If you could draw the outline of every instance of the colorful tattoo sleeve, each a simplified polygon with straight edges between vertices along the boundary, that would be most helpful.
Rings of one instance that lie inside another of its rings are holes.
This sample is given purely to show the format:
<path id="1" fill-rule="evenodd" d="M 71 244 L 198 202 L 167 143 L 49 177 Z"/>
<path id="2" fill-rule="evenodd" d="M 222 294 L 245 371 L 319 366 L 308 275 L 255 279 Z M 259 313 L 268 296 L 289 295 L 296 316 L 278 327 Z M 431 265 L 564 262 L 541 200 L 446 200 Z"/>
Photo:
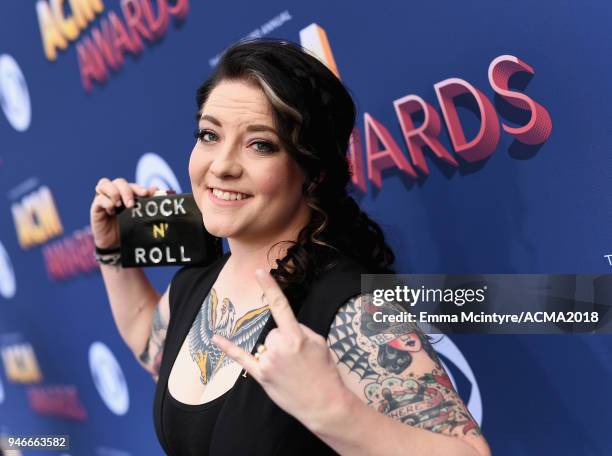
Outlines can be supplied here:
<path id="1" fill-rule="evenodd" d="M 328 343 L 337 363 L 350 372 L 357 374 L 359 391 L 364 401 L 380 412 L 406 424 L 451 436 L 481 435 L 480 429 L 455 390 L 427 336 L 413 323 L 400 323 L 378 322 L 374 320 L 374 311 L 386 314 L 398 314 L 406 310 L 393 302 L 379 307 L 372 305 L 372 295 L 361 295 L 350 300 L 340 308 L 330 329 Z"/>

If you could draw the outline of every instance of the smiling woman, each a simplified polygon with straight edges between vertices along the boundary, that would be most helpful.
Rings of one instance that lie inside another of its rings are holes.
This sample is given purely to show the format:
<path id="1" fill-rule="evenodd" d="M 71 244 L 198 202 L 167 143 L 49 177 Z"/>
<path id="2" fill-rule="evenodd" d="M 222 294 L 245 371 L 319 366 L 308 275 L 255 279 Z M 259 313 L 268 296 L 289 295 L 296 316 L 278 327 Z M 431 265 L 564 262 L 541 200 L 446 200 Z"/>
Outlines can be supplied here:
<path id="1" fill-rule="evenodd" d="M 157 436 L 169 455 L 399 454 L 488 456 L 490 452 L 481 432 L 453 387 L 427 337 L 414 325 L 375 322 L 371 294 L 361 290 L 361 273 L 391 273 L 394 256 L 380 229 L 359 207 L 347 190 L 351 174 L 346 152 L 355 117 L 355 106 L 345 87 L 320 61 L 294 44 L 269 39 L 238 43 L 227 50 L 212 76 L 197 90 L 197 136 L 188 166 L 192 189 L 208 232 L 227 239 L 230 251 L 207 267 L 186 267 L 177 272 L 165 293 L 158 295 L 141 271 L 100 265 L 112 308 L 121 335 L 142 364 L 157 380 L 154 413 Z M 102 178 L 90 212 L 96 247 L 109 250 L 117 245 L 115 205 L 133 206 L 133 196 L 153 192 L 122 180 Z"/>
<path id="2" fill-rule="evenodd" d="M 274 241 L 295 238 L 297 233 L 308 221 L 309 209 L 302 196 L 303 175 L 298 165 L 285 150 L 275 129 L 271 106 L 261 88 L 254 81 L 229 80 L 220 82 L 210 94 L 201 109 L 196 143 L 190 159 L 189 170 L 194 197 L 202 213 L 205 227 L 213 235 L 231 239 L 234 244 L 256 238 L 259 242 L 271 245 Z"/>

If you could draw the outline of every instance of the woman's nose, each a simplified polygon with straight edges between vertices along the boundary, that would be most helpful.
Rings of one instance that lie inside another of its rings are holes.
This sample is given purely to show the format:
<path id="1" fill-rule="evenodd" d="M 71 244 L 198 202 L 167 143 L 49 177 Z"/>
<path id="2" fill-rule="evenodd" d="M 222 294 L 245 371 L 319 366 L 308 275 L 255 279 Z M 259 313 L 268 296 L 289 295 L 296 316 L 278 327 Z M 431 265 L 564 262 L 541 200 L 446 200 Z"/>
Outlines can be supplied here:
<path id="1" fill-rule="evenodd" d="M 242 167 L 237 157 L 237 150 L 235 146 L 221 148 L 218 152 L 210 166 L 210 170 L 215 176 L 220 178 L 225 177 L 239 177 L 242 172 Z"/>

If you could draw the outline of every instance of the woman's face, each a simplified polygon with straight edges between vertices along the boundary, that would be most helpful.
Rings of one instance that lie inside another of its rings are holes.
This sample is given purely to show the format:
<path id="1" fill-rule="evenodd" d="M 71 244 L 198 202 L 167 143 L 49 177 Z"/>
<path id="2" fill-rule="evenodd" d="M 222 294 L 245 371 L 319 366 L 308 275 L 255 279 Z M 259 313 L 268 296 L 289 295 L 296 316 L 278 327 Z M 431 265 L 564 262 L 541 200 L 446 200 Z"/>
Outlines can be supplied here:
<path id="1" fill-rule="evenodd" d="M 197 204 L 203 215 L 203 221 L 207 231 L 216 236 L 253 241 L 277 240 L 294 228 L 298 230 L 307 223 L 308 207 L 302 195 L 303 175 L 297 164 L 282 146 L 276 133 L 271 106 L 263 91 L 253 83 L 229 80 L 220 82 L 211 92 L 201 111 L 199 123 L 199 135 L 190 158 L 189 172 L 193 194 Z"/>

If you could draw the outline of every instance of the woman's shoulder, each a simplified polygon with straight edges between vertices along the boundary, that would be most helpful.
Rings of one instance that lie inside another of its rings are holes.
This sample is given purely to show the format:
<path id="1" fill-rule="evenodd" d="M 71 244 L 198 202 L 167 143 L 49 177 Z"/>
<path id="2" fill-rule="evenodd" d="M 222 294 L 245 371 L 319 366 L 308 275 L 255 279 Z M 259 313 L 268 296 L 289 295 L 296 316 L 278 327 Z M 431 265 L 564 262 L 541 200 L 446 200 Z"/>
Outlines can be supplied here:
<path id="1" fill-rule="evenodd" d="M 342 251 L 338 251 L 333 256 L 326 258 L 325 265 L 319 273 L 317 277 L 325 278 L 337 276 L 352 276 L 370 273 L 370 268 L 352 256 Z"/>

